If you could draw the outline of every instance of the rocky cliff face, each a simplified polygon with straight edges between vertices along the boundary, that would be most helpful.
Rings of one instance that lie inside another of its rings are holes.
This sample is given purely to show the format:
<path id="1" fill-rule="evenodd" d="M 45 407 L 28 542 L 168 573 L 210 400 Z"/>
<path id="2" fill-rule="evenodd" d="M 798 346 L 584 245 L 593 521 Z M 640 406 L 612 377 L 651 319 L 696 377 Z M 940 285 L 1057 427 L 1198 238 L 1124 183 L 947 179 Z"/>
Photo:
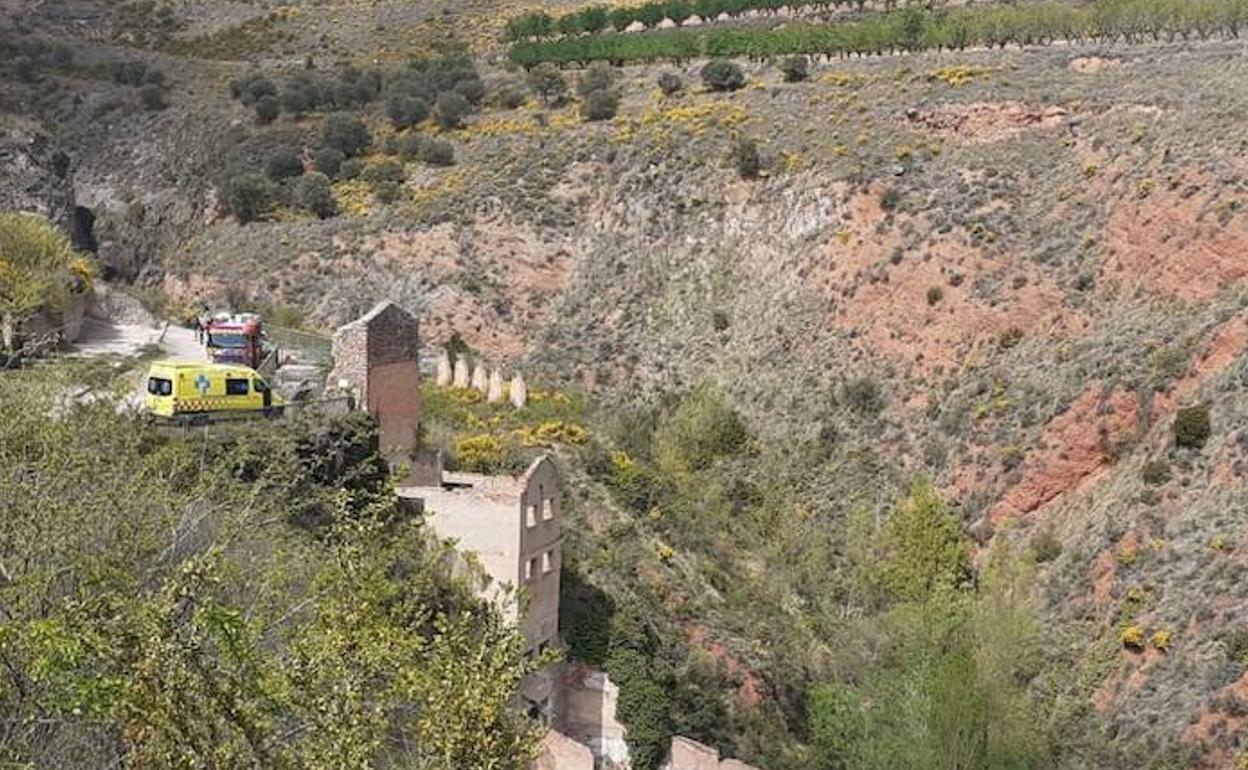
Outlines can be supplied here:
<path id="1" fill-rule="evenodd" d="M 38 213 L 63 225 L 72 235 L 75 244 L 80 248 L 94 251 L 96 245 L 90 221 L 78 211 L 73 180 L 73 160 L 35 121 L 14 121 L 9 125 L 0 122 L 0 209 Z"/>

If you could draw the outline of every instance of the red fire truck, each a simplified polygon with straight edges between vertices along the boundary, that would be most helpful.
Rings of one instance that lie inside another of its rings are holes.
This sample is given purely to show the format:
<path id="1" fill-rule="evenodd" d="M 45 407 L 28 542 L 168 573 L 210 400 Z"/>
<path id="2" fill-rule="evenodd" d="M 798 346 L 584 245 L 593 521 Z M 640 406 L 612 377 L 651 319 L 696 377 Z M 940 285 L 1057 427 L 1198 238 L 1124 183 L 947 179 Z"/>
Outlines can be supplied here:
<path id="1" fill-rule="evenodd" d="M 209 320 L 205 328 L 205 345 L 210 358 L 215 363 L 236 363 L 258 370 L 269 352 L 261 318 L 258 314 L 244 313 L 234 315 L 220 314 Z"/>

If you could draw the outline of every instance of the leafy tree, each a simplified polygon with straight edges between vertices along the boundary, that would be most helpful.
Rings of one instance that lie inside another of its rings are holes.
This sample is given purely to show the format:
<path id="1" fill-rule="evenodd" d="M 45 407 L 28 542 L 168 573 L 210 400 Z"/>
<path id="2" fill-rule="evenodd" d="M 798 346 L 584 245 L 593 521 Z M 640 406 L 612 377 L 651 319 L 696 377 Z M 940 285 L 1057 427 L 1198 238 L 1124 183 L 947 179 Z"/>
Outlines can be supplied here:
<path id="1" fill-rule="evenodd" d="M 555 67 L 548 65 L 539 65 L 530 71 L 528 77 L 529 86 L 543 101 L 548 107 L 561 103 L 567 92 L 567 84 L 562 75 Z"/>
<path id="2" fill-rule="evenodd" d="M 277 190 L 271 181 L 263 175 L 252 172 L 243 172 L 225 180 L 221 187 L 222 199 L 241 224 L 246 224 L 255 220 L 267 213 L 275 203 L 277 196 Z"/>
<path id="3" fill-rule="evenodd" d="M 422 98 L 406 96 L 394 96 L 386 101 L 386 110 L 387 116 L 396 128 L 405 128 L 413 126 L 425 120 L 429 114 L 428 104 Z"/>
<path id="4" fill-rule="evenodd" d="M 637 18 L 634 9 L 621 7 L 613 9 L 609 14 L 610 24 L 616 31 L 622 32 L 628 28 Z"/>
<path id="5" fill-rule="evenodd" d="M 701 76 L 705 84 L 713 91 L 732 91 L 742 88 L 745 83 L 744 74 L 739 66 L 729 61 L 718 59 L 710 62 L 701 69 Z"/>
<path id="6" fill-rule="evenodd" d="M 317 770 L 395 766 L 448 770 L 470 767 L 521 770 L 533 759 L 540 728 L 508 706 L 533 663 L 523 655 L 523 641 L 494 608 L 473 596 L 480 579 L 448 576 L 450 552 L 396 506 L 377 449 L 375 427 L 353 416 L 324 426 L 296 421 L 260 429 L 241 428 L 190 442 L 164 435 L 121 413 L 113 400 L 53 406 L 55 396 L 88 381 L 106 392 L 112 375 L 47 368 L 0 378 L 0 488 L 6 514 L 0 518 L 0 640 L 0 713 L 4 714 L 5 755 L 20 765 L 86 768 L 107 765 L 169 770 L 188 767 Z M 308 531 L 296 523 L 310 506 L 321 511 L 321 527 Z"/>
<path id="7" fill-rule="evenodd" d="M 994 546 L 988 555 L 978 594 L 963 586 L 906 599 L 885 612 L 869 632 L 887 638 L 887 656 L 852 682 L 825 683 L 813 689 L 809 701 L 809 724 L 818 767 L 830 770 L 881 770 L 899 767 L 938 770 L 961 768 L 1026 769 L 1048 754 L 1043 706 L 1026 689 L 1038 670 L 1041 635 L 1030 587 L 1032 580 L 1029 570 L 1004 546 Z M 931 572 L 917 582 L 939 584 L 945 571 L 941 564 L 928 563 Z"/>
<path id="8" fill-rule="evenodd" d="M 666 17 L 670 19 L 679 27 L 693 15 L 693 9 L 691 5 L 683 0 L 673 0 L 664 4 L 663 8 L 663 12 Z"/>
<path id="9" fill-rule="evenodd" d="M 581 11 L 581 19 L 580 24 L 581 28 L 590 33 L 595 34 L 605 29 L 609 22 L 609 15 L 607 9 L 601 6 L 591 6 Z"/>
<path id="10" fill-rule="evenodd" d="M 21 323 L 41 307 L 58 308 L 68 301 L 71 294 L 88 286 L 94 272 L 90 261 L 76 254 L 66 234 L 49 221 L 39 216 L 31 214 L 1 213 L 0 218 L 0 341 L 5 351 L 12 352 L 14 348 L 14 336 Z"/>
<path id="11" fill-rule="evenodd" d="M 578 13 L 568 13 L 558 18 L 555 23 L 555 30 L 561 35 L 571 35 L 582 31 L 582 16 Z"/>
<path id="12" fill-rule="evenodd" d="M 878 536 L 880 558 L 878 564 L 880 585 L 892 597 L 906 601 L 922 601 L 936 594 L 957 589 L 965 585 L 970 577 L 970 556 L 960 523 L 928 481 L 919 481 L 913 484 L 906 497 L 892 509 Z"/>
<path id="13" fill-rule="evenodd" d="M 298 205 L 322 219 L 330 218 L 337 213 L 337 205 L 330 182 L 330 178 L 325 173 L 313 172 L 300 177 L 295 186 L 294 198 Z"/>
<path id="14" fill-rule="evenodd" d="M 372 139 L 368 130 L 361 121 L 351 115 L 344 113 L 335 113 L 328 116 L 322 128 L 322 140 L 325 145 L 341 151 L 348 158 L 356 156 L 371 144 Z"/>
<path id="15" fill-rule="evenodd" d="M 321 83 L 313 73 L 307 72 L 301 72 L 294 78 L 284 84 L 280 96 L 281 106 L 284 111 L 294 115 L 300 115 L 316 110 L 329 101 L 329 93 L 325 85 Z"/>
<path id="16" fill-rule="evenodd" d="M 435 119 L 441 128 L 448 130 L 462 127 L 465 119 L 471 108 L 467 99 L 458 93 L 454 92 L 446 92 L 439 95 L 435 107 Z"/>
<path id="17" fill-rule="evenodd" d="M 663 675 L 656 663 L 659 644 L 655 631 L 648 625 L 643 608 L 629 604 L 613 614 L 606 670 L 620 688 L 616 714 L 625 726 L 632 765 L 639 770 L 656 770 L 665 757 L 672 735 L 669 698 Z"/>

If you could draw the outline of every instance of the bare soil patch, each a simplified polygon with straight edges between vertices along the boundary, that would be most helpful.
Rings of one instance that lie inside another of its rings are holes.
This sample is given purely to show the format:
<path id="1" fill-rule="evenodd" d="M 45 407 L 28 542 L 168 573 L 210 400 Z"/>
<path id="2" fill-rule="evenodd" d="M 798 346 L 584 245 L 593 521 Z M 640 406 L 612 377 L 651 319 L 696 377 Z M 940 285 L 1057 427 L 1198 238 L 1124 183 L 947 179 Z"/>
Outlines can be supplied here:
<path id="1" fill-rule="evenodd" d="M 1188 182 L 1180 182 L 1165 190 L 1154 189 L 1152 180 L 1141 180 L 1135 200 L 1123 201 L 1113 209 L 1105 233 L 1106 258 L 1101 276 L 1109 283 L 1138 288 L 1182 299 L 1201 301 L 1210 299 L 1224 287 L 1248 277 L 1248 220 L 1234 214 L 1220 198 L 1215 184 L 1210 180 L 1202 178 Z"/>
<path id="2" fill-rule="evenodd" d="M 814 275 L 837 302 L 834 319 L 838 326 L 855 331 L 870 350 L 912 364 L 917 372 L 958 369 L 979 347 L 993 343 L 1002 333 L 1014 328 L 1026 329 L 1028 335 L 1080 333 L 1086 326 L 1086 319 L 1062 306 L 1063 292 L 1032 267 L 1010 261 L 991 261 L 976 249 L 951 239 L 939 240 L 924 252 L 898 255 L 901 245 L 897 227 L 877 227 L 886 215 L 880 207 L 880 191 L 876 190 L 850 201 L 850 221 L 820 249 L 827 267 Z M 980 295 L 974 285 L 978 279 L 1000 279 L 1001 289 L 991 300 Z"/>
<path id="3" fill-rule="evenodd" d="M 1036 128 L 1052 128 L 1063 125 L 1069 113 L 1062 107 L 1029 105 L 1019 102 L 998 102 L 945 106 L 929 110 L 912 110 L 907 113 L 907 122 L 941 136 L 971 142 L 991 142 L 1006 138 L 1027 129 Z"/>
<path id="4" fill-rule="evenodd" d="M 1032 514 L 1061 496 L 1091 483 L 1115 460 L 1116 448 L 1137 429 L 1141 404 L 1136 394 L 1122 391 L 1107 391 L 1102 383 L 1094 383 L 1068 409 L 1049 423 L 1039 443 L 1040 448 L 1026 459 L 1022 480 L 1009 489 L 989 513 L 990 520 L 996 523 L 1008 518 Z"/>

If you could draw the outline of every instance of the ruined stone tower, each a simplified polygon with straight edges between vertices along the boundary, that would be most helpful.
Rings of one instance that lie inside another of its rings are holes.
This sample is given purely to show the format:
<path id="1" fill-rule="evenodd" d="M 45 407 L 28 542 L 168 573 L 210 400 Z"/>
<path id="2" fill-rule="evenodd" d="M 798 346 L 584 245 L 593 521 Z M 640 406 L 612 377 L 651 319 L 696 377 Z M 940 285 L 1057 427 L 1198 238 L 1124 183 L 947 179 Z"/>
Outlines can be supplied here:
<path id="1" fill-rule="evenodd" d="M 408 462 L 417 446 L 421 411 L 419 353 L 419 327 L 416 318 L 392 301 L 380 302 L 364 316 L 339 328 L 333 336 L 334 368 L 327 379 L 330 387 L 344 386 L 353 392 L 359 409 L 366 411 L 378 420 L 382 451 L 394 462 Z"/>

